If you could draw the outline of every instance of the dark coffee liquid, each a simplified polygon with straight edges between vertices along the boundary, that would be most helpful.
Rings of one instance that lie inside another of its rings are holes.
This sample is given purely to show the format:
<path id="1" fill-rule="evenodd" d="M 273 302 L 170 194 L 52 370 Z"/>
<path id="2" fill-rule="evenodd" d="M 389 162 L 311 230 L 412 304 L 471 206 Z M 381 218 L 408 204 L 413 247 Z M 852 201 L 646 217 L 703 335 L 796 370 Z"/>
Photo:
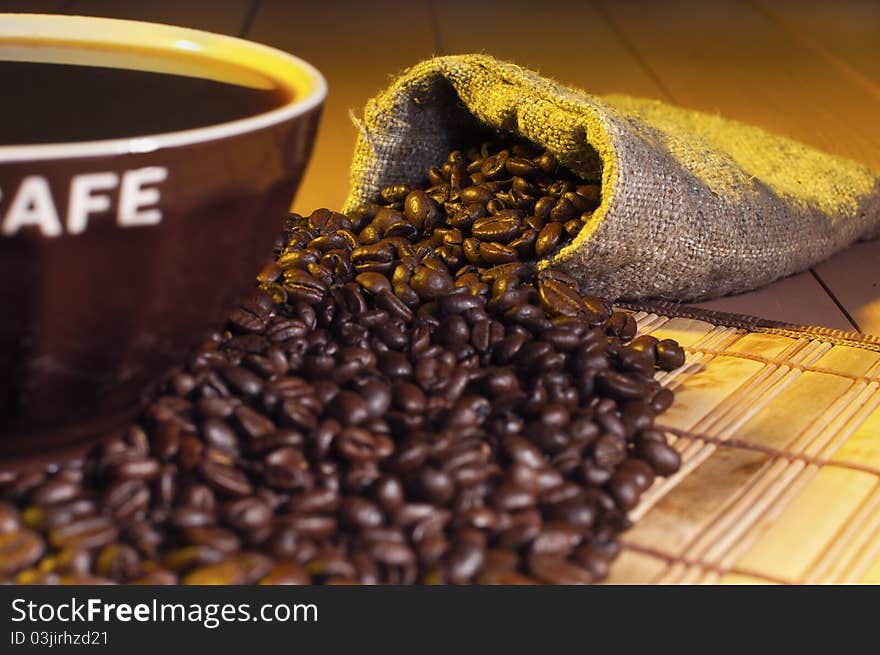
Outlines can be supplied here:
<path id="1" fill-rule="evenodd" d="M 196 128 L 253 116 L 274 109 L 288 102 L 290 97 L 286 89 L 268 84 L 269 88 L 258 88 L 189 76 L 137 70 L 49 63 L 0 61 L 0 87 L 3 91 L 0 103 L 0 145 L 54 143 L 131 137 Z"/>

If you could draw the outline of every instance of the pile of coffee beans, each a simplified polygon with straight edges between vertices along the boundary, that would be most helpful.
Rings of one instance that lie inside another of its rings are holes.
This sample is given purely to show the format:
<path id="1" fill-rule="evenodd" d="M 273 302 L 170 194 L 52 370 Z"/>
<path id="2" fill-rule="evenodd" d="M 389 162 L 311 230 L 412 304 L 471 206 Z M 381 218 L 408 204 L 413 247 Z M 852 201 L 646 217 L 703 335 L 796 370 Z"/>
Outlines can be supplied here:
<path id="1" fill-rule="evenodd" d="M 636 335 L 636 322 L 603 299 L 580 295 L 576 281 L 562 272 L 534 265 L 576 233 L 599 203 L 599 184 L 573 177 L 550 156 L 522 143 L 451 152 L 446 162 L 429 171 L 425 187 L 394 186 L 382 190 L 381 200 L 347 216 L 324 209 L 289 219 L 274 261 L 259 274 L 260 289 L 159 388 L 138 424 L 80 459 L 47 469 L 0 474 L 0 578 L 17 583 L 408 583 L 589 583 L 603 579 L 620 548 L 618 537 L 628 526 L 627 514 L 655 478 L 676 472 L 680 458 L 652 422 L 672 401 L 672 393 L 654 380 L 655 370 L 681 367 L 685 354 L 675 342 Z"/>

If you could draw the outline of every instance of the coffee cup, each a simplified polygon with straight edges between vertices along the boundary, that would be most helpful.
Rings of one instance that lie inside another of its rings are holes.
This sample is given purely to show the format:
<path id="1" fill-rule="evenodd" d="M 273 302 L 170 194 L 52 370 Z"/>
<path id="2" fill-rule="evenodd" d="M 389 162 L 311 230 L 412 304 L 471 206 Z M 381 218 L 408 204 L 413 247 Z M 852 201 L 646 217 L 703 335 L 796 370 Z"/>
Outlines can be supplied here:
<path id="1" fill-rule="evenodd" d="M 317 69 L 292 55 L 248 41 L 174 26 L 76 16 L 0 14 L 0 76 L 7 96 L 0 111 L 0 327 L 0 465 L 35 457 L 57 457 L 121 430 L 138 413 L 146 392 L 206 334 L 222 326 L 223 318 L 254 285 L 254 275 L 268 259 L 311 152 L 327 85 Z"/>

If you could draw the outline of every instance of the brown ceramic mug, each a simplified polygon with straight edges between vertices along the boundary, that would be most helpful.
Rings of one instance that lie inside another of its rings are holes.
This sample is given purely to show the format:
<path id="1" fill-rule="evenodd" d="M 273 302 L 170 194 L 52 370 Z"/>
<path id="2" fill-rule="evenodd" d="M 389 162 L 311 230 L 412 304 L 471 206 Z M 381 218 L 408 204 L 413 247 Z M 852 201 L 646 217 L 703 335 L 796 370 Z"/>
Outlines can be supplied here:
<path id="1" fill-rule="evenodd" d="M 176 131 L 73 142 L 0 145 L 0 466 L 80 446 L 118 430 L 137 413 L 145 391 L 196 342 L 215 327 L 254 284 L 254 275 L 268 257 L 310 155 L 327 85 L 314 67 L 286 53 L 238 39 L 172 26 L 84 17 L 0 14 L 0 62 L 18 61 L 156 71 L 247 84 L 272 84 L 284 94 L 283 103 L 253 116 Z M 38 87 L 15 92 L 39 93 Z"/>

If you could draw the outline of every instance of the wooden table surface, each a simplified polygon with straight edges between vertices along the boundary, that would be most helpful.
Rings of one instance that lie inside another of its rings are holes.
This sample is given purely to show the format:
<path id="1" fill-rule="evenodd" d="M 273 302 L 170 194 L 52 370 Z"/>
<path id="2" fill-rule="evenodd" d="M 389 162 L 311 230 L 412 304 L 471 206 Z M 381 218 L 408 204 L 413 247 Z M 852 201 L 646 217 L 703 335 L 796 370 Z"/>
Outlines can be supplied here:
<path id="1" fill-rule="evenodd" d="M 302 212 L 321 206 L 339 207 L 346 196 L 349 160 L 356 133 L 350 117 L 398 71 L 430 55 L 481 51 L 508 59 L 594 93 L 618 92 L 655 98 L 749 122 L 880 169 L 880 3 L 876 0 L 736 0 L 659 2 L 650 0 L 569 1 L 385 0 L 380 3 L 340 0 L 300 3 L 289 0 L 36 0 L 0 1 L 0 11 L 55 12 L 120 17 L 180 24 L 245 37 L 293 52 L 315 64 L 328 78 L 330 92 L 312 163 L 293 207 Z M 779 281 L 757 291 L 703 303 L 707 308 L 880 335 L 880 240 L 855 245 L 809 271 Z"/>

